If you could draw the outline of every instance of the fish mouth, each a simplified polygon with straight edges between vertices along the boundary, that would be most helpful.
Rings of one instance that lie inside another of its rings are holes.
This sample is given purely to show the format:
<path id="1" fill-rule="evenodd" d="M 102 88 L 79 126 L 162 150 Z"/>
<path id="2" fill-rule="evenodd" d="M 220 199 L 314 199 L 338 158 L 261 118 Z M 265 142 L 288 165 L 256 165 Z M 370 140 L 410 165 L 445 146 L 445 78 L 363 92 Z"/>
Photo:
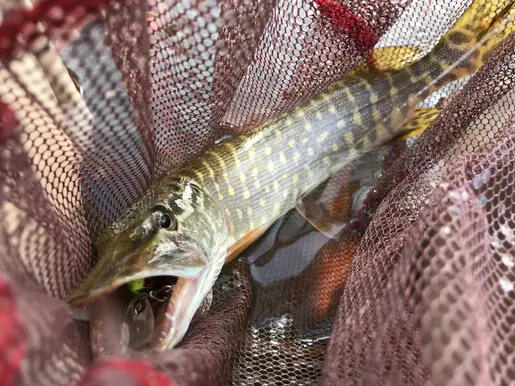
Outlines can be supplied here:
<path id="1" fill-rule="evenodd" d="M 177 321 L 181 319 L 181 315 L 178 315 L 178 304 L 183 299 L 178 299 L 178 295 L 194 280 L 175 276 L 157 276 L 144 279 L 147 285 L 135 294 L 131 294 L 131 300 L 127 303 L 125 315 L 121 327 L 120 345 L 131 350 L 159 349 L 165 341 L 169 340 L 176 328 Z"/>
<path id="2" fill-rule="evenodd" d="M 188 329 L 191 321 L 197 309 L 196 305 L 201 302 L 200 285 L 201 281 L 195 278 L 189 278 L 174 276 L 153 276 L 145 278 L 152 285 L 135 293 L 130 290 L 127 282 L 91 300 L 95 317 L 90 319 L 90 335 L 94 356 L 122 354 L 133 351 L 160 351 L 171 349 L 181 341 Z"/>
<path id="3" fill-rule="evenodd" d="M 153 251 L 137 250 L 128 253 L 124 250 L 108 251 L 92 270 L 86 279 L 71 295 L 67 300 L 72 307 L 83 307 L 91 303 L 90 334 L 94 356 L 101 353 L 110 354 L 118 354 L 136 349 L 141 350 L 161 351 L 173 348 L 185 335 L 194 316 L 208 290 L 213 268 L 198 249 L 190 248 L 171 259 L 167 256 L 156 255 Z M 143 287 L 136 290 L 130 283 L 149 279 L 153 284 L 148 288 Z M 139 312 L 134 312 L 137 305 Z"/>
<path id="4" fill-rule="evenodd" d="M 196 311 L 197 307 L 191 306 L 195 303 L 195 297 L 198 297 L 199 283 L 197 279 L 177 277 L 176 282 L 166 301 L 155 316 L 156 326 L 154 335 L 151 344 L 152 350 L 161 351 L 174 347 L 183 338 Z"/>

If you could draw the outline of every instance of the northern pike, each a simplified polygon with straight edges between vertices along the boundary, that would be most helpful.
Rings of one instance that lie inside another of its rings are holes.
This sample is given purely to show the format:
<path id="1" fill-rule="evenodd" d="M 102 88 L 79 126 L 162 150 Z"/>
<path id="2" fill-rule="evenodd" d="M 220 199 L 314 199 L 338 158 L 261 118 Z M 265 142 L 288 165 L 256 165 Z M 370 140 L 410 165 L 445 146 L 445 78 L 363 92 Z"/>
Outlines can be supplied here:
<path id="1" fill-rule="evenodd" d="M 201 154 L 189 164 L 171 173 L 155 183 L 123 216 L 104 231 L 96 241 L 98 262 L 70 299 L 71 304 L 79 306 L 128 283 L 140 295 L 149 286 L 148 296 L 130 304 L 128 311 L 134 323 L 150 323 L 149 332 L 137 346 L 160 351 L 173 348 L 184 336 L 197 311 L 205 302 L 223 266 L 262 234 L 276 220 L 296 206 L 298 200 L 324 181 L 349 161 L 402 134 L 402 125 L 412 118 L 419 103 L 432 93 L 452 81 L 474 73 L 483 63 L 486 55 L 501 38 L 503 29 L 497 25 L 498 20 L 511 12 L 513 1 L 499 0 L 495 2 L 476 1 L 426 56 L 395 71 L 355 71 L 334 84 L 305 104 L 251 132 L 230 138 Z M 150 310 L 152 298 L 159 304 Z M 495 35 L 485 36 L 493 30 L 497 31 Z"/>

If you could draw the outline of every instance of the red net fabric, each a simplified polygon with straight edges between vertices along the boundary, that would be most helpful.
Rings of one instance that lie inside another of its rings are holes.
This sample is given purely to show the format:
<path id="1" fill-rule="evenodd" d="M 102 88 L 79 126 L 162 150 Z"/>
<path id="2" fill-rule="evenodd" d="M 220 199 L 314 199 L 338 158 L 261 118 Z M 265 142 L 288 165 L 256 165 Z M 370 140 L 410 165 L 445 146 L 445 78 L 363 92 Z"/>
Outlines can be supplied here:
<path id="1" fill-rule="evenodd" d="M 133 354 L 92 364 L 87 326 L 62 300 L 80 281 L 95 262 L 90 241 L 143 193 L 150 182 L 171 168 L 185 164 L 223 135 L 245 131 L 302 103 L 365 61 L 373 67 L 381 64 L 370 50 L 391 45 L 409 46 L 388 52 L 394 65 L 428 52 L 471 1 L 283 1 L 207 2 L 39 0 L 33 7 L 22 1 L 1 1 L 0 52 L 0 370 L 4 384 L 70 385 L 129 384 L 147 385 L 264 384 L 511 384 L 515 378 L 513 356 L 514 226 L 514 36 L 507 39 L 475 76 L 448 89 L 460 90 L 444 103 L 441 115 L 409 148 L 393 148 L 379 183 L 371 188 L 358 222 L 331 241 L 293 211 L 279 221 L 239 260 L 225 268 L 215 287 L 214 303 L 206 318 L 194 323 L 179 348 L 163 354 Z M 66 68 L 76 73 L 80 93 Z M 348 199 L 337 210 L 349 210 Z M 439 97 L 424 103 L 433 107 Z"/>
<path id="2" fill-rule="evenodd" d="M 356 378 L 366 383 L 387 379 L 393 384 L 406 383 L 420 384 L 429 380 L 437 384 L 483 384 L 512 381 L 510 345 L 513 301 L 513 195 L 514 127 L 512 82 L 514 77 L 513 58 L 514 39 L 512 35 L 444 111 L 423 136 L 389 168 L 368 201 L 373 217 L 354 260 L 351 274 L 345 287 L 324 369 L 324 384 L 356 382 Z"/>

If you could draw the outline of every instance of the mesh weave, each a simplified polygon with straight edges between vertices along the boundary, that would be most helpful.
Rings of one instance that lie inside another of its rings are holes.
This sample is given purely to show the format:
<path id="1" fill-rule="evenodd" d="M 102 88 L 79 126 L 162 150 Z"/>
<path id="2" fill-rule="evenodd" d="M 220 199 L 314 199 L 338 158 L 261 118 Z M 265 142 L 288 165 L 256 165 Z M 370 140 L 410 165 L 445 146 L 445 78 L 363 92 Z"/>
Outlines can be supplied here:
<path id="1" fill-rule="evenodd" d="M 418 384 L 429 379 L 437 384 L 480 384 L 513 382 L 513 374 L 503 367 L 503 361 L 509 367 L 509 340 L 513 338 L 510 323 L 513 294 L 513 223 L 512 202 L 513 128 L 513 45 L 515 41 L 512 35 L 427 131 L 385 174 L 368 202 L 373 218 L 361 243 L 341 301 L 331 345 L 327 354 L 324 383 L 334 384 L 336 380 L 376 382 L 380 379 L 389 379 L 393 384 L 406 382 Z M 374 325 L 374 334 L 368 338 L 363 335 Z M 467 109 L 463 107 L 462 99 L 468 100 Z M 353 336 L 347 336 L 352 325 Z M 390 370 L 381 374 L 378 369 Z M 373 292 L 363 297 L 365 291 Z"/>
<path id="2" fill-rule="evenodd" d="M 215 286 L 214 302 L 206 317 L 194 323 L 178 348 L 160 355 L 134 353 L 93 363 L 88 326 L 62 300 L 83 279 L 95 261 L 91 240 L 145 192 L 149 184 L 169 170 L 187 163 L 223 136 L 247 131 L 301 104 L 360 65 L 364 68 L 398 67 L 428 53 L 468 6 L 470 1 L 325 0 L 303 1 L 161 1 L 43 0 L 28 2 L 4 0 L 0 2 L 0 367 L 3 384 L 35 385 L 106 384 L 161 385 L 464 384 L 512 384 L 515 380 L 514 334 L 515 262 L 514 174 L 515 166 L 515 36 L 509 36 L 478 73 L 425 100 L 422 107 L 442 106 L 440 116 L 409 146 L 391 147 L 378 183 L 374 178 L 332 189 L 343 196 L 328 207 L 341 218 L 358 217 L 332 239 L 314 229 L 297 211 L 289 212 L 236 261 L 225 267 Z M 355 199 L 364 192 L 370 192 L 360 208 Z"/>

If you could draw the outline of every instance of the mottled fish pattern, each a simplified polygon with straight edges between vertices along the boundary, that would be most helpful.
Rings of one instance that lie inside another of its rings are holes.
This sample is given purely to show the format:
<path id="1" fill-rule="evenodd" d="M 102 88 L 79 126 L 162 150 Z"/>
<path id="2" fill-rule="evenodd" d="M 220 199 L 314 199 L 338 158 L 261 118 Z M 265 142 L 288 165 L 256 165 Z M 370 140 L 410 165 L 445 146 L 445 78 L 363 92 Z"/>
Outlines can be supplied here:
<path id="1" fill-rule="evenodd" d="M 219 144 L 174 175 L 192 179 L 203 186 L 221 204 L 229 230 L 229 246 L 233 244 L 255 229 L 266 227 L 294 206 L 300 197 L 312 188 L 321 183 L 340 167 L 345 160 L 350 160 L 361 152 L 373 149 L 400 134 L 402 126 L 415 111 L 418 103 L 437 90 L 452 81 L 475 72 L 483 62 L 483 50 L 478 49 L 470 50 L 476 45 L 478 36 L 474 23 L 446 34 L 429 55 L 399 71 L 378 73 L 364 72 L 356 73 L 331 86 L 308 103 L 250 133 L 237 136 Z"/>

